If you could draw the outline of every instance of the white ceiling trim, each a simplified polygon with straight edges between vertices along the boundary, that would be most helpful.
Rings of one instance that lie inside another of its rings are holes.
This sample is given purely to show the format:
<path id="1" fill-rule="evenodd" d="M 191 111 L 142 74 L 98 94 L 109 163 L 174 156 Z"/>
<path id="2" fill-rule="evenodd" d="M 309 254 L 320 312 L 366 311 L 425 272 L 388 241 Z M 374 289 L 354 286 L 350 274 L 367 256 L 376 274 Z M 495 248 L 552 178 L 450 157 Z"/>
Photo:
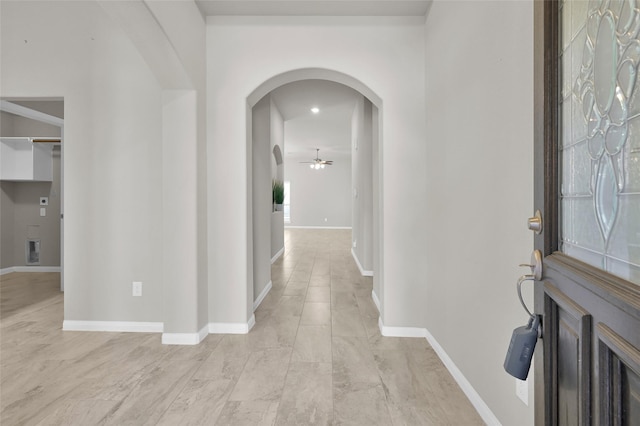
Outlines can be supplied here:
<path id="1" fill-rule="evenodd" d="M 258 16 L 426 16 L 431 4 L 431 0 L 286 0 L 273 1 L 269 0 L 235 0 L 231 1 L 215 0 L 195 0 L 203 16 L 227 16 L 231 15 Z"/>

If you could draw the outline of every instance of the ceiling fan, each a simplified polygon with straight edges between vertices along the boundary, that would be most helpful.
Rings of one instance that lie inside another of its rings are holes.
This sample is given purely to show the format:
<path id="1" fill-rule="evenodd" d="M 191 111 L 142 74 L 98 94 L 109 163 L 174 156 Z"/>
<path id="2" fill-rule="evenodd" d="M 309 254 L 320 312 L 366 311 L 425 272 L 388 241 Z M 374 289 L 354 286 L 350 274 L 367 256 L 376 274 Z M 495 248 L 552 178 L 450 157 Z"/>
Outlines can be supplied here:
<path id="1" fill-rule="evenodd" d="M 310 164 L 310 168 L 318 170 L 319 169 L 324 169 L 326 165 L 332 165 L 333 161 L 331 160 L 323 160 L 319 158 L 319 149 L 316 149 L 317 152 L 316 159 L 310 162 L 299 162 L 301 163 L 305 163 Z"/>

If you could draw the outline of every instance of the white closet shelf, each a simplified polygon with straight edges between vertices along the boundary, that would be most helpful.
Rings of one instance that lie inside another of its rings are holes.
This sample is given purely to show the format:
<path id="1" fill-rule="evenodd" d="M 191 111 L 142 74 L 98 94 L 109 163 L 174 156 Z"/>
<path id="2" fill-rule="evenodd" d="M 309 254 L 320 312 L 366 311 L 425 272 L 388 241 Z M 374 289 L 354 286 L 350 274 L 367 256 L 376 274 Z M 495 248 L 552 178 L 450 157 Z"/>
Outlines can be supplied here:
<path id="1" fill-rule="evenodd" d="M 52 156 L 53 146 L 60 143 L 60 137 L 0 137 L 0 180 L 15 181 L 53 181 L 53 163 Z"/>
<path id="2" fill-rule="evenodd" d="M 7 143 L 45 143 L 60 144 L 62 139 L 58 136 L 53 137 L 0 137 L 0 142 Z"/>

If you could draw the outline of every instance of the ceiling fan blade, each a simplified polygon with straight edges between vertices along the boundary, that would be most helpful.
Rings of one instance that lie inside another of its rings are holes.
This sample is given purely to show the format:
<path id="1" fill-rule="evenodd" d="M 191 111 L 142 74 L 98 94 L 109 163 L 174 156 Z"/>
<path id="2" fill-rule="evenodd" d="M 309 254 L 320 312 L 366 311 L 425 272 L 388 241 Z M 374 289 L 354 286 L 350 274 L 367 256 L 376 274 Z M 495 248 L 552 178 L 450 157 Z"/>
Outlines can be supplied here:
<path id="1" fill-rule="evenodd" d="M 317 153 L 316 154 L 316 159 L 310 162 L 299 162 L 302 163 L 306 163 L 318 165 L 323 165 L 321 166 L 328 165 L 332 165 L 333 161 L 334 160 L 323 160 L 320 158 L 319 157 L 319 149 L 316 149 Z"/>

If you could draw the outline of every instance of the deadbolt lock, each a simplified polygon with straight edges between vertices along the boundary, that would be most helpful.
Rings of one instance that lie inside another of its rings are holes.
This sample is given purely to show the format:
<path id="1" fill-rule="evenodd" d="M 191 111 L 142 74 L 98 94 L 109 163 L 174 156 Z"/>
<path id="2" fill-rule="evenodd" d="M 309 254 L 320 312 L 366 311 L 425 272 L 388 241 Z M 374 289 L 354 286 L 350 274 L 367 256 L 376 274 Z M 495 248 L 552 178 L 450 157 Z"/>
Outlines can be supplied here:
<path id="1" fill-rule="evenodd" d="M 533 231 L 537 234 L 541 233 L 543 229 L 543 224 L 542 215 L 540 211 L 541 210 L 536 210 L 535 215 L 532 217 L 528 219 L 527 223 L 528 229 Z"/>

